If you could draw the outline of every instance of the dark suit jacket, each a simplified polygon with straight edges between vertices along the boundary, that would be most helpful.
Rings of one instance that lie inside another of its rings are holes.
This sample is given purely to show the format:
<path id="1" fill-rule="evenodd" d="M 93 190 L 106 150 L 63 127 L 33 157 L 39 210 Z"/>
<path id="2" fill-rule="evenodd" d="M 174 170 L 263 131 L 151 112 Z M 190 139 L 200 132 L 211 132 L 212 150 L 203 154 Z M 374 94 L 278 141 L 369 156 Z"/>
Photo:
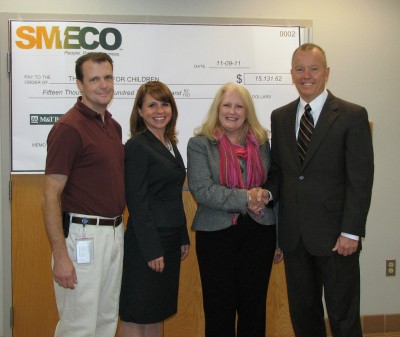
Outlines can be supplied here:
<path id="1" fill-rule="evenodd" d="M 175 158 L 169 151 L 149 130 L 129 139 L 125 145 L 125 176 L 126 198 L 129 216 L 126 235 L 136 235 L 141 250 L 146 261 L 150 261 L 164 255 L 157 230 L 158 227 L 182 227 L 182 245 L 189 243 L 186 221 L 182 199 L 182 188 L 185 177 L 185 167 L 181 156 L 176 146 L 174 145 Z"/>
<path id="2" fill-rule="evenodd" d="M 299 99 L 273 111 L 271 117 L 271 129 L 272 133 L 271 146 L 272 165 L 267 185 L 275 201 L 279 201 L 279 245 L 285 251 L 292 251 L 296 248 L 300 234 L 308 251 L 314 255 L 330 255 L 338 237 L 343 232 L 360 236 L 365 236 L 366 217 L 369 209 L 374 172 L 372 138 L 366 109 L 362 107 L 337 98 L 328 91 L 328 97 L 321 112 L 310 143 L 306 159 L 302 165 L 299 158 L 296 140 L 295 127 L 296 115 Z"/>

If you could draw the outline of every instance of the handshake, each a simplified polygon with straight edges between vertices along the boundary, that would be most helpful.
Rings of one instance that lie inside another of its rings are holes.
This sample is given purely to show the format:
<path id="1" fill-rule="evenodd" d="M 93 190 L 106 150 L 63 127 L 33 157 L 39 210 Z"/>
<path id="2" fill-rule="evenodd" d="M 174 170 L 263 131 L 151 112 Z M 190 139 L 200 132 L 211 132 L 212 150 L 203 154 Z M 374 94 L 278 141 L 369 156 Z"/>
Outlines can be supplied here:
<path id="1" fill-rule="evenodd" d="M 257 187 L 258 188 L 253 188 L 247 191 L 247 205 L 248 211 L 261 218 L 264 214 L 264 210 L 270 199 L 270 193 L 265 189 L 264 189 Z"/>

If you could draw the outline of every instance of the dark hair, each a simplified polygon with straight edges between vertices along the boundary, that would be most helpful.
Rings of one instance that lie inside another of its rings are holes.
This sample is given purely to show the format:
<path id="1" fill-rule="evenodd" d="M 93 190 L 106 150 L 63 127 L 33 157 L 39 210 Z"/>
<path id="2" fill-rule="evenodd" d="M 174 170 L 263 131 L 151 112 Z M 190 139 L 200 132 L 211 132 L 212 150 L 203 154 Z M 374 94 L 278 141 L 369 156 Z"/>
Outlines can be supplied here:
<path id="1" fill-rule="evenodd" d="M 82 83 L 83 79 L 83 75 L 82 68 L 83 63 L 84 63 L 89 60 L 97 63 L 108 62 L 111 64 L 112 70 L 113 68 L 113 61 L 111 57 L 107 54 L 102 52 L 90 52 L 79 57 L 76 61 L 75 71 L 76 79 L 81 81 Z"/>
<path id="2" fill-rule="evenodd" d="M 175 128 L 177 120 L 178 114 L 177 106 L 172 93 L 168 87 L 164 83 L 157 81 L 150 81 L 141 85 L 136 95 L 133 107 L 130 118 L 130 130 L 131 136 L 141 133 L 147 130 L 147 128 L 142 117 L 139 112 L 142 107 L 144 100 L 145 96 L 148 94 L 158 101 L 165 102 L 169 103 L 171 107 L 172 113 L 171 119 L 167 125 L 165 131 L 165 135 L 169 140 L 175 144 L 177 144 L 177 132 Z"/>

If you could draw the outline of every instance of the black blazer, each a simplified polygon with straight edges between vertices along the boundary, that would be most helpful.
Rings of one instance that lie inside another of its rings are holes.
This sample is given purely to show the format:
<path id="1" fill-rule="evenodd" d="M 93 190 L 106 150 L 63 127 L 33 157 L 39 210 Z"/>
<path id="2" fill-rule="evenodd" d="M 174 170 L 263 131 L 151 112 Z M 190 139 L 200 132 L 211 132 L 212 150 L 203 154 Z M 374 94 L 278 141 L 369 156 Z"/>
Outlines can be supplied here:
<path id="1" fill-rule="evenodd" d="M 335 97 L 328 90 L 328 96 L 320 115 L 308 149 L 307 156 L 302 166 L 300 161 L 297 147 L 295 129 L 296 115 L 299 99 L 273 111 L 271 117 L 271 150 L 272 164 L 267 185 L 275 201 L 279 201 L 279 244 L 283 250 L 291 251 L 296 248 L 300 235 L 310 253 L 316 255 L 329 255 L 341 232 L 365 237 L 365 225 L 370 203 L 374 172 L 372 138 L 366 109 Z"/>
<path id="2" fill-rule="evenodd" d="M 125 146 L 125 183 L 126 199 L 129 215 L 126 235 L 136 235 L 141 250 L 146 261 L 150 261 L 164 255 L 157 230 L 158 227 L 182 227 L 182 245 L 190 243 L 187 230 L 182 198 L 182 188 L 186 173 L 183 161 L 177 147 L 173 144 L 175 158 L 169 151 L 149 130 L 128 140 Z"/>

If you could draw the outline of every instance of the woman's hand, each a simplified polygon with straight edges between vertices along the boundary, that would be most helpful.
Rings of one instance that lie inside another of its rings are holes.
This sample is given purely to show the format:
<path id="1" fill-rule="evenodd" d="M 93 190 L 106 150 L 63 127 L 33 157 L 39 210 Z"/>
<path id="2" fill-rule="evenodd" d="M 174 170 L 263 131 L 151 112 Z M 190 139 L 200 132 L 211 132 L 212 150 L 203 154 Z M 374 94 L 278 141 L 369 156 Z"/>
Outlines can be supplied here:
<path id="1" fill-rule="evenodd" d="M 156 272 L 163 272 L 165 266 L 164 264 L 164 260 L 163 256 L 159 257 L 159 258 L 149 261 L 148 264 L 149 267 Z"/>
<path id="2" fill-rule="evenodd" d="M 283 253 L 281 249 L 279 248 L 277 248 L 275 252 L 273 262 L 276 264 L 280 263 L 283 259 Z"/>
<path id="3" fill-rule="evenodd" d="M 248 209 L 253 213 L 256 215 L 262 215 L 263 212 L 266 204 L 268 204 L 269 200 L 269 194 L 267 190 L 259 188 L 254 188 L 250 190 L 248 190 Z"/>
<path id="4" fill-rule="evenodd" d="M 188 244 L 186 245 L 182 245 L 181 248 L 181 260 L 185 259 L 188 256 L 189 252 L 189 246 Z"/>

